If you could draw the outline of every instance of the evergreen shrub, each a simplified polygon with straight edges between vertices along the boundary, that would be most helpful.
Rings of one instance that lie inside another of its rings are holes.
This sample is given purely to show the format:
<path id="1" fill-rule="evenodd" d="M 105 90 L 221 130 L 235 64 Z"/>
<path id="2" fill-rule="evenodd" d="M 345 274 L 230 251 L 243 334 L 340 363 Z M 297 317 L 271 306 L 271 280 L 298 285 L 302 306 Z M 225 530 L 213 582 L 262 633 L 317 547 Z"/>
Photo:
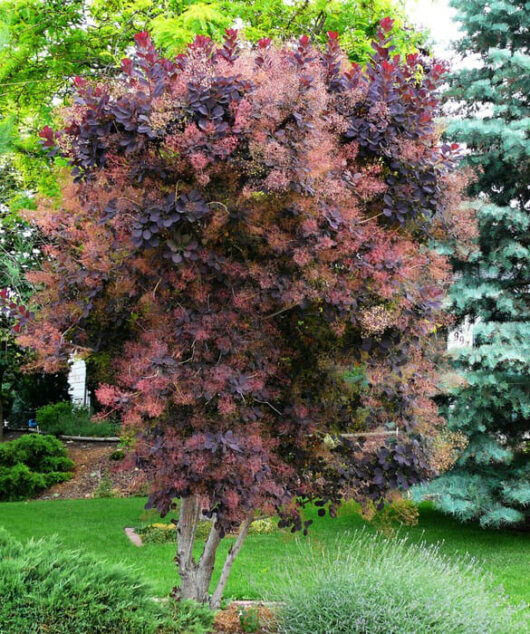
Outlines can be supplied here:
<path id="1" fill-rule="evenodd" d="M 89 408 L 78 407 L 70 402 L 66 401 L 53 404 L 47 405 L 37 410 L 37 421 L 41 431 L 58 436 L 63 435 L 101 437 L 111 437 L 119 434 L 119 425 L 114 422 L 92 422 Z"/>
<path id="2" fill-rule="evenodd" d="M 193 634 L 204 634 L 209 631 L 214 616 L 206 608 L 185 603 L 162 603 L 154 600 L 150 588 L 137 578 L 133 572 L 124 567 L 103 562 L 89 554 L 63 550 L 56 539 L 31 540 L 23 545 L 0 529 L 0 633 L 5 634 L 73 634 L 164 634 L 189 632 Z"/>
<path id="3" fill-rule="evenodd" d="M 33 496 L 54 484 L 65 481 L 71 478 L 74 464 L 68 457 L 64 445 L 58 440 L 51 436 L 41 436 L 36 434 L 23 436 L 15 440 L 0 444 L 0 501 L 7 501 L 20 500 Z"/>

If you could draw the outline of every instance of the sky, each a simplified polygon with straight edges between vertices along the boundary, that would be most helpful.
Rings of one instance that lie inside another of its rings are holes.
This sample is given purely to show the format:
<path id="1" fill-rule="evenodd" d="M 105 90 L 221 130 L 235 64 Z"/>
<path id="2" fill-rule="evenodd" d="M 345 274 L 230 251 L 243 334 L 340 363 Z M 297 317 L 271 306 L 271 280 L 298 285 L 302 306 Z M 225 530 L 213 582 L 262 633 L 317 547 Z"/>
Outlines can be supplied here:
<path id="1" fill-rule="evenodd" d="M 449 0 L 406 0 L 406 4 L 407 14 L 414 25 L 426 28 L 430 31 L 432 38 L 435 43 L 433 48 L 436 56 L 443 58 L 447 58 L 451 55 L 450 48 L 451 42 L 458 38 L 458 23 L 454 20 L 455 10 L 449 7 Z"/>

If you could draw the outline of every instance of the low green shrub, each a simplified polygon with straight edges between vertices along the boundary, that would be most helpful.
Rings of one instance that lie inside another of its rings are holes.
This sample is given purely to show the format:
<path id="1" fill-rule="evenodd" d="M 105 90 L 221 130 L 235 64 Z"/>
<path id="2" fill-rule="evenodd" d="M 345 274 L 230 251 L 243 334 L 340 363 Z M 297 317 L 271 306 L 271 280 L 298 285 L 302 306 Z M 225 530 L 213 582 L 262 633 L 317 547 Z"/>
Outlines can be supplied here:
<path id="1" fill-rule="evenodd" d="M 73 402 L 65 401 L 46 405 L 38 409 L 36 413 L 37 421 L 41 430 L 51 433 L 54 433 L 55 428 L 60 424 L 61 419 L 65 419 L 73 414 L 74 409 Z M 87 410 L 81 409 L 79 413 L 82 414 Z"/>
<path id="2" fill-rule="evenodd" d="M 347 542 L 341 542 L 331 551 L 322 551 L 304 544 L 304 562 L 287 565 L 280 573 L 272 598 L 282 603 L 278 613 L 279 631 L 283 634 L 411 634 L 415 633 L 430 634 L 498 634 L 528 631 L 528 622 L 522 626 L 523 612 L 510 606 L 501 589 L 495 588 L 490 577 L 475 566 L 471 559 L 450 560 L 441 555 L 437 547 L 407 544 L 405 540 L 391 540 L 358 532 Z"/>
<path id="3" fill-rule="evenodd" d="M 119 424 L 112 422 L 93 422 L 88 408 L 77 407 L 71 402 L 61 402 L 53 404 L 47 405 L 37 410 L 36 418 L 41 431 L 57 436 L 62 435 L 97 437 L 112 437 L 119 434 Z"/>
<path id="4" fill-rule="evenodd" d="M 11 501 L 25 499 L 34 496 L 43 490 L 57 483 L 70 479 L 75 465 L 68 457 L 64 445 L 54 437 L 33 434 L 23 436 L 15 440 L 0 444 L 0 501 Z"/>
<path id="5" fill-rule="evenodd" d="M 106 469 L 95 491 L 94 490 L 93 497 L 96 498 L 113 498 L 117 497 L 117 494 L 113 487 L 112 479 Z"/>
<path id="6" fill-rule="evenodd" d="M 208 606 L 189 600 L 182 600 L 180 601 L 173 601 L 170 605 L 173 623 L 176 631 L 182 634 L 205 634 L 212 632 L 215 616 L 215 612 L 211 610 Z"/>
<path id="7" fill-rule="evenodd" d="M 249 607 L 251 608 L 242 609 L 239 613 L 239 620 L 241 629 L 244 633 L 253 634 L 260 631 L 260 622 L 258 609 L 255 607 Z"/>
<path id="8" fill-rule="evenodd" d="M 151 589 L 128 568 L 106 563 L 89 554 L 63 550 L 55 538 L 37 541 L 31 540 L 23 545 L 0 529 L 0 633 L 7 634 L 162 634 L 176 633 L 205 634 L 213 621 L 213 613 L 203 607 L 184 603 L 158 602 L 153 599 Z"/>
<path id="9" fill-rule="evenodd" d="M 176 532 L 177 528 L 174 523 L 166 523 L 157 522 L 136 529 L 136 532 L 141 536 L 144 543 L 158 544 L 169 543 L 174 543 L 176 540 Z M 270 534 L 278 530 L 277 522 L 272 518 L 258 518 L 251 523 L 248 534 Z M 195 536 L 199 539 L 206 539 L 211 529 L 211 521 L 205 520 L 198 523 Z"/>
<path id="10" fill-rule="evenodd" d="M 116 461 L 120 461 L 124 459 L 126 454 L 124 450 L 122 449 L 117 449 L 113 452 L 112 452 L 110 456 L 109 455 L 110 460 Z"/>
<path id="11" fill-rule="evenodd" d="M 136 531 L 141 537 L 144 544 L 155 544 L 176 543 L 176 525 L 172 524 L 158 522 L 153 524 L 136 529 Z"/>
<path id="12" fill-rule="evenodd" d="M 264 534 L 271 534 L 279 530 L 278 527 L 278 521 L 273 518 L 269 517 L 255 519 L 251 524 L 249 528 L 249 534 L 259 535 Z"/>

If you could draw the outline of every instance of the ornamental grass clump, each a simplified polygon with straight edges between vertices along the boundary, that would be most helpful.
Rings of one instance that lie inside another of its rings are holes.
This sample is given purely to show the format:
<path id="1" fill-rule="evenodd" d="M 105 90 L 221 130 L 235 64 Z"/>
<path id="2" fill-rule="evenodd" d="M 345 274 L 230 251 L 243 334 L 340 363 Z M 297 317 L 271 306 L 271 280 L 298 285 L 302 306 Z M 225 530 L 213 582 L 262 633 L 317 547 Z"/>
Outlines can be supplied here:
<path id="1" fill-rule="evenodd" d="M 279 614 L 279 631 L 283 634 L 345 634 L 363 633 L 370 634 L 457 634 L 496 634 L 527 631 L 528 621 L 523 622 L 521 610 L 508 606 L 503 590 L 495 587 L 490 576 L 477 567 L 472 558 L 449 559 L 441 554 L 438 546 L 408 544 L 406 539 L 386 539 L 359 531 L 347 541 L 340 541 L 331 551 L 322 551 L 318 547 L 304 548 L 303 562 L 287 566 L 277 582 L 273 598 L 281 603 Z"/>

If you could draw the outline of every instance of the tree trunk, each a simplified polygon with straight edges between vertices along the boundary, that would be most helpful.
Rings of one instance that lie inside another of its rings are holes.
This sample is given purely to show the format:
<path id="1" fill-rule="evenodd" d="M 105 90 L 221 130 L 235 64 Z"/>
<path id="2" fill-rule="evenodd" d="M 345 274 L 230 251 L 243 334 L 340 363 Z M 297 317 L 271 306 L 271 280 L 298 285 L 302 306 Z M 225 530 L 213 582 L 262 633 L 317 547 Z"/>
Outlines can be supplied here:
<path id="1" fill-rule="evenodd" d="M 248 517 L 243 523 L 235 543 L 231 547 L 224 563 L 220 579 L 214 592 L 210 598 L 209 589 L 214 569 L 217 549 L 221 540 L 219 532 L 215 527 L 214 520 L 201 555 L 198 561 L 193 555 L 193 550 L 198 522 L 200 521 L 201 511 L 200 503 L 198 497 L 190 496 L 181 500 L 179 519 L 177 527 L 177 549 L 176 562 L 181 580 L 181 584 L 176 593 L 177 597 L 183 599 L 191 599 L 201 603 L 209 603 L 214 610 L 218 608 L 234 561 L 248 532 L 252 517 Z"/>

